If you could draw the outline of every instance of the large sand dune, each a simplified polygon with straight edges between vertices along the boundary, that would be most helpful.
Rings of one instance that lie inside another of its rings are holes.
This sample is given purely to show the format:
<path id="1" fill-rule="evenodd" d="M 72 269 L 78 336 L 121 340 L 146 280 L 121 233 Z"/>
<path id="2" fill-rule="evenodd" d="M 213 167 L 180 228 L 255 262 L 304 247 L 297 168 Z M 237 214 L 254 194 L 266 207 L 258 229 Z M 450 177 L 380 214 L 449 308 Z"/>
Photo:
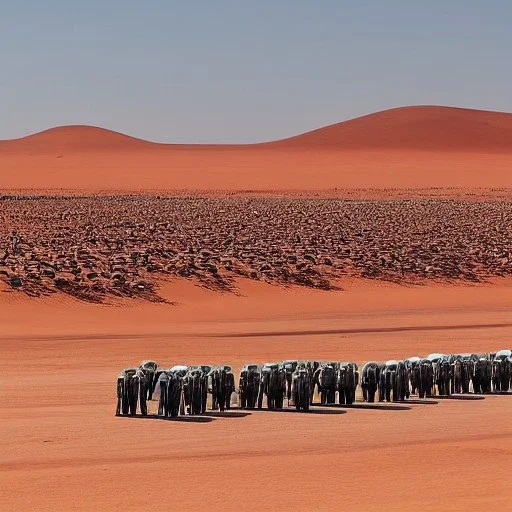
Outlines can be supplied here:
<path id="1" fill-rule="evenodd" d="M 0 161 L 3 189 L 133 190 L 150 189 L 157 190 L 196 189 L 207 190 L 303 190 L 345 188 L 446 188 L 511 187 L 512 183 L 510 172 L 512 161 L 512 114 L 443 107 L 426 106 L 392 109 L 323 128 L 294 137 L 269 143 L 242 145 L 192 145 L 158 144 L 130 137 L 104 129 L 84 126 L 70 126 L 55 128 L 19 139 L 0 141 Z"/>
<path id="2" fill-rule="evenodd" d="M 477 152 L 512 152 L 512 114 L 450 107 L 422 106 L 398 108 L 375 113 L 348 121 L 335 124 L 294 137 L 272 143 L 281 146 L 333 149 L 346 149 L 419 150 Z"/>
<path id="3" fill-rule="evenodd" d="M 437 404 L 386 404 L 377 410 L 364 408 L 316 410 L 311 415 L 266 411 L 219 416 L 211 413 L 197 423 L 186 418 L 177 422 L 114 417 L 116 376 L 119 368 L 149 357 L 163 363 L 232 363 L 236 370 L 246 361 L 280 360 L 290 357 L 357 360 L 399 358 L 436 351 L 481 351 L 509 346 L 512 332 L 509 308 L 512 290 L 508 280 L 477 286 L 410 287 L 361 281 L 345 282 L 346 292 L 284 289 L 250 281 L 240 283 L 240 295 L 211 293 L 184 280 L 165 286 L 163 292 L 178 302 L 177 306 L 129 303 L 125 308 L 84 304 L 68 298 L 29 299 L 13 292 L 0 296 L 2 371 L 0 402 L 0 479 L 2 483 L 2 510 L 78 511 L 143 510 L 150 504 L 177 503 L 182 511 L 200 508 L 231 510 L 249 509 L 313 511 L 335 510 L 368 511 L 394 510 L 459 511 L 471 509 L 506 510 L 510 500 L 509 478 L 512 396 L 493 396 L 480 400 L 439 400 Z"/>

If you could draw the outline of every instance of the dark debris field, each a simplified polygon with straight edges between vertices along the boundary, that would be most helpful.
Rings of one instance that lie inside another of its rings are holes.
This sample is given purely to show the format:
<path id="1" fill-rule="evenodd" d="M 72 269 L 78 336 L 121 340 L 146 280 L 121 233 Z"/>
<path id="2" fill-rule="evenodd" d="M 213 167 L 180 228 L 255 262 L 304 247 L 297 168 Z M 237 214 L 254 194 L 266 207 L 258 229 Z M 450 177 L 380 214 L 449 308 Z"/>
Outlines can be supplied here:
<path id="1" fill-rule="evenodd" d="M 391 200 L 359 200 L 283 198 L 201 198 L 141 196 L 52 197 L 6 196 L 0 199 L 0 280 L 30 295 L 39 296 L 61 291 L 85 300 L 102 302 L 107 296 L 136 297 L 159 301 L 157 283 L 162 276 L 178 276 L 192 278 L 211 288 L 229 290 L 240 276 L 271 282 L 329 289 L 344 275 L 404 282 L 417 282 L 431 279 L 479 281 L 512 273 L 512 203 L 505 201 L 471 202 L 441 199 Z"/>

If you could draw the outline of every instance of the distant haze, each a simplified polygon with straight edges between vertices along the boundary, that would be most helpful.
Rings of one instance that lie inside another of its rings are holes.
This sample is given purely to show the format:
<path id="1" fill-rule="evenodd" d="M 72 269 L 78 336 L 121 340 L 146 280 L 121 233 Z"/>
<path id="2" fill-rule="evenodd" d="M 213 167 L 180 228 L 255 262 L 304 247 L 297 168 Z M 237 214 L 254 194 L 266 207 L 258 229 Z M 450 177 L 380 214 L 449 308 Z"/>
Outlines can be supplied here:
<path id="1" fill-rule="evenodd" d="M 294 0 L 247 2 L 231 0 L 177 2 L 165 0 L 120 0 L 77 2 L 60 0 L 5 2 L 0 19 L 0 139 L 19 137 L 58 125 L 78 124 L 101 126 L 148 140 L 179 143 L 237 143 L 275 140 L 383 109 L 414 104 L 433 104 L 512 112 L 510 49 L 512 45 L 512 3 L 507 0 L 386 1 Z"/>

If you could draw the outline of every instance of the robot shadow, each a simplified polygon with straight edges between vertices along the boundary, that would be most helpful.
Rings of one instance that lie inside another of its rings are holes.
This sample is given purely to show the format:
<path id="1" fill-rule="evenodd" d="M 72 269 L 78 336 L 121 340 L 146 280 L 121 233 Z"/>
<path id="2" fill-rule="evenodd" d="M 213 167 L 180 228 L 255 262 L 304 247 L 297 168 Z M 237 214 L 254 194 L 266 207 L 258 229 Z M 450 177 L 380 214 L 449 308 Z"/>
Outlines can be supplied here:
<path id="1" fill-rule="evenodd" d="M 134 415 L 119 415 L 118 417 L 131 419 L 158 420 L 162 421 L 179 422 L 202 423 L 209 423 L 215 420 L 215 418 L 204 415 L 195 415 L 187 416 L 189 415 L 174 417 L 175 418 L 170 417 L 160 416 L 153 414 L 149 414 L 145 416 L 140 414 Z"/>
<path id="2" fill-rule="evenodd" d="M 437 400 L 484 400 L 485 396 L 484 395 L 462 394 L 458 394 L 454 395 L 450 395 L 448 396 L 436 395 L 435 398 Z"/>
<path id="3" fill-rule="evenodd" d="M 380 403 L 354 403 L 349 405 L 345 404 L 328 404 L 324 405 L 318 404 L 314 404 L 314 406 L 319 407 L 325 407 L 347 409 L 377 410 L 392 411 L 399 411 L 410 410 L 411 407 L 400 405 L 384 403 Z"/>
<path id="4" fill-rule="evenodd" d="M 333 414 L 345 414 L 347 411 L 328 409 L 319 409 L 317 404 L 313 404 L 314 409 L 310 408 L 309 411 L 304 411 L 295 409 L 295 408 L 271 409 L 264 408 L 260 409 L 251 409 L 251 413 L 287 413 L 310 414 L 326 415 Z"/>
<path id="5" fill-rule="evenodd" d="M 214 418 L 227 418 L 225 419 L 234 418 L 242 418 L 246 417 L 250 415 L 250 412 L 245 412 L 229 410 L 227 410 L 223 412 L 217 411 L 208 411 L 202 415 L 202 416 Z"/>

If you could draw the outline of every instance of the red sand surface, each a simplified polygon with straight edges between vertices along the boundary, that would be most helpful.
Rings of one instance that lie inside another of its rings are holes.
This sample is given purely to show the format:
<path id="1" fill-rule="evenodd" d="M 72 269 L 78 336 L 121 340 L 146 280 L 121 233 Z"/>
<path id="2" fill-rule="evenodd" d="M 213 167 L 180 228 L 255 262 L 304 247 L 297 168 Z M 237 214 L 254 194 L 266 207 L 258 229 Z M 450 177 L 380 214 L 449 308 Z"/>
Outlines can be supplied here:
<path id="1" fill-rule="evenodd" d="M 0 350 L 2 357 L 0 408 L 0 454 L 1 510 L 67 511 L 140 510 L 161 505 L 182 510 L 204 509 L 327 510 L 508 510 L 511 496 L 510 483 L 512 396 L 488 397 L 480 401 L 441 400 L 435 405 L 411 404 L 409 409 L 330 409 L 311 414 L 255 412 L 243 417 L 209 417 L 205 423 L 115 418 L 115 378 L 119 369 L 150 357 L 165 365 L 180 362 L 232 363 L 237 370 L 243 362 L 301 358 L 364 360 L 403 357 L 435 351 L 481 351 L 510 347 L 512 336 L 512 283 L 506 279 L 483 285 L 410 287 L 363 281 L 343 281 L 345 291 L 329 292 L 301 289 L 284 289 L 250 281 L 240 283 L 240 296 L 206 291 L 185 280 L 164 285 L 161 293 L 177 302 L 175 306 L 135 302 L 113 306 L 84 304 L 61 296 L 33 300 L 13 292 L 0 293 Z"/>
<path id="2" fill-rule="evenodd" d="M 424 106 L 393 109 L 337 124 L 284 140 L 261 144 L 243 145 L 188 145 L 156 144 L 98 128 L 79 126 L 60 127 L 19 139 L 0 141 L 0 163 L 3 189 L 142 190 L 297 190 L 379 188 L 415 189 L 432 187 L 487 188 L 512 186 L 512 114 L 443 107 Z"/>

